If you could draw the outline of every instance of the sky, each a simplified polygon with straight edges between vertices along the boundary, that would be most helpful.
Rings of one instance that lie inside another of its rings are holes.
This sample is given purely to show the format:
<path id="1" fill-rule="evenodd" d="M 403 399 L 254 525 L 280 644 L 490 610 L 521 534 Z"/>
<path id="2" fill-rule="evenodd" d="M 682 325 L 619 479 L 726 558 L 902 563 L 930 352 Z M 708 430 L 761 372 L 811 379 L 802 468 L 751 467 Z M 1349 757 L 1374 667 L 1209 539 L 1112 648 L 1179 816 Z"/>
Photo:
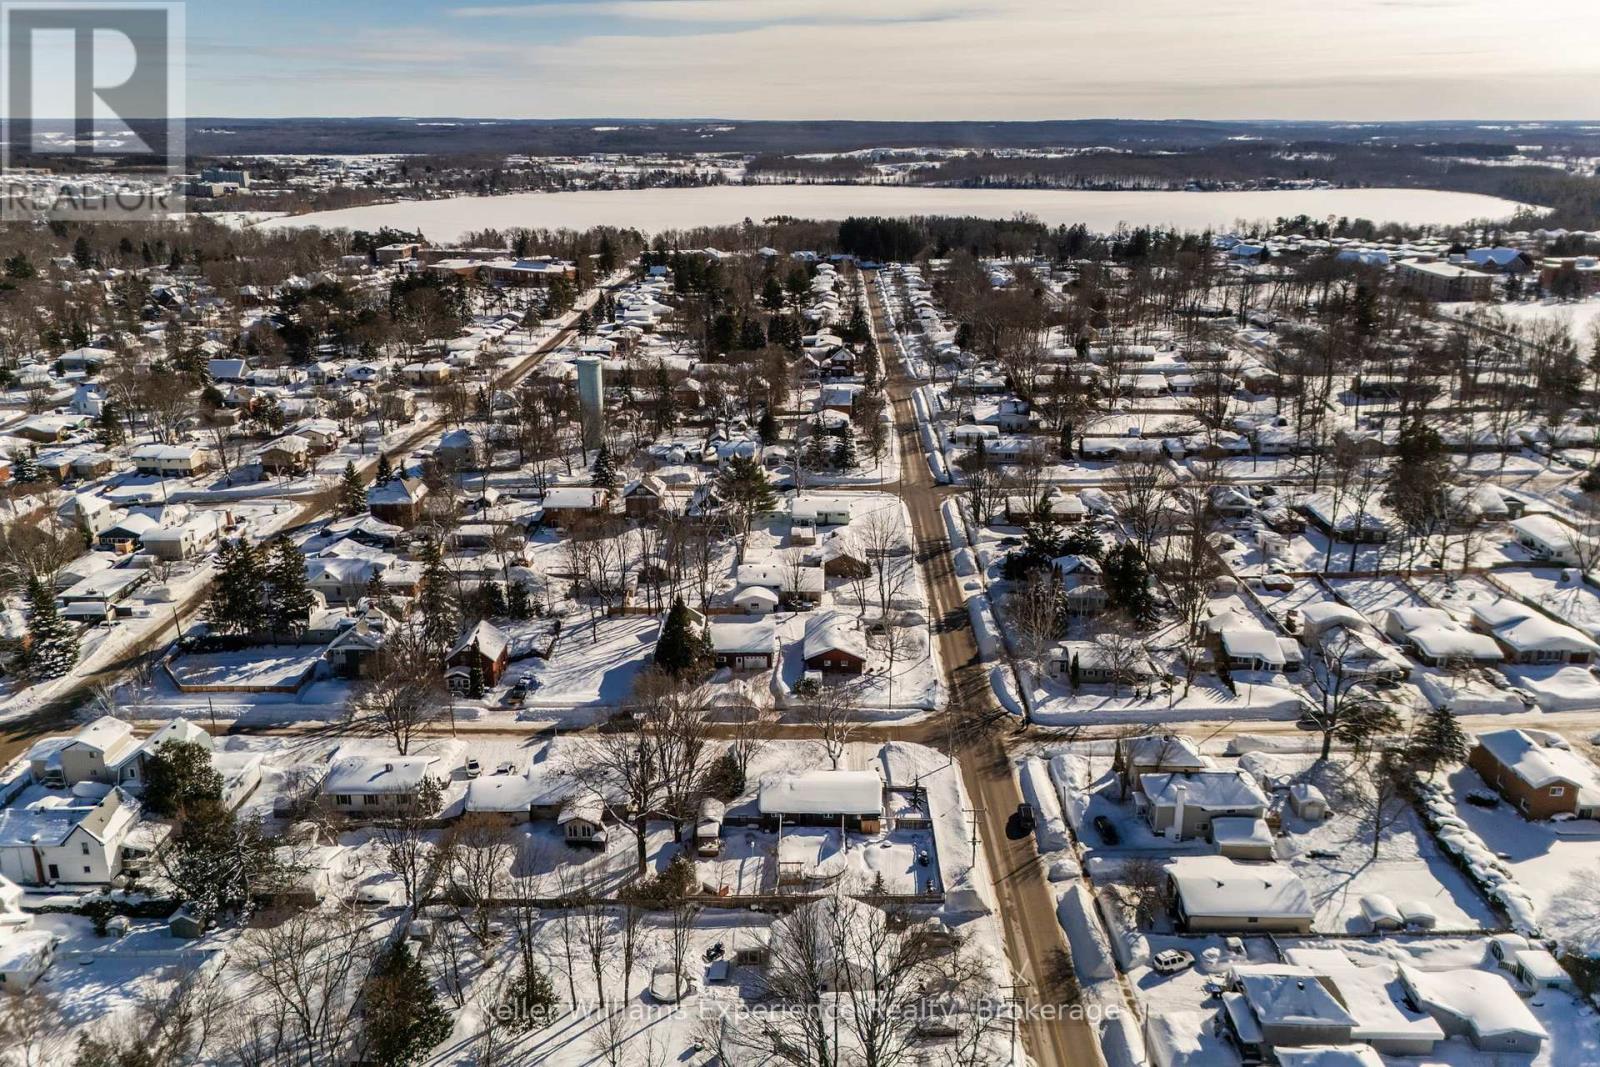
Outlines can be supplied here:
<path id="1" fill-rule="evenodd" d="M 189 114 L 197 116 L 426 116 L 497 118 L 659 118 L 993 120 L 1133 118 L 1388 120 L 1465 119 L 1600 119 L 1600 5 L 1591 0 L 963 0 L 189 0 Z"/>

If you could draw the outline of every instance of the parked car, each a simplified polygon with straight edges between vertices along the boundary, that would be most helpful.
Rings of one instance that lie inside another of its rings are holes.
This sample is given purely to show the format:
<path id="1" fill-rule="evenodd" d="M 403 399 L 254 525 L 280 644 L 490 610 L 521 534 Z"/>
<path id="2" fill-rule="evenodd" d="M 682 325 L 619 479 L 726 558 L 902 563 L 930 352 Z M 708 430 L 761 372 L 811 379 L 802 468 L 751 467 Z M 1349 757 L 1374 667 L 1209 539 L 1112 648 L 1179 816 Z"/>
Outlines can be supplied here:
<path id="1" fill-rule="evenodd" d="M 1093 825 L 1103 844 L 1110 846 L 1114 846 L 1120 843 L 1120 834 L 1113 822 L 1106 815 L 1098 815 L 1093 820 Z"/>
<path id="2" fill-rule="evenodd" d="M 506 761 L 498 765 L 495 770 L 495 775 L 500 776 L 512 775 L 516 773 L 516 764 L 510 761 Z"/>
<path id="3" fill-rule="evenodd" d="M 1035 827 L 1035 814 L 1031 804 L 1024 802 L 1018 805 L 1016 816 L 1019 827 L 1025 833 L 1032 833 Z"/>
<path id="4" fill-rule="evenodd" d="M 477 758 L 467 758 L 464 768 L 465 776 L 470 779 L 474 779 L 480 776 L 482 772 L 482 766 L 480 762 Z"/>
<path id="5" fill-rule="evenodd" d="M 1189 952 L 1184 950 L 1170 949 L 1156 953 L 1151 960 L 1152 969 L 1159 974 L 1168 975 L 1176 974 L 1186 970 L 1194 964 L 1194 956 Z"/>
<path id="6" fill-rule="evenodd" d="M 526 682 L 517 682 L 507 693 L 504 699 L 505 704 L 512 707 L 521 706 L 529 695 L 530 689 Z"/>

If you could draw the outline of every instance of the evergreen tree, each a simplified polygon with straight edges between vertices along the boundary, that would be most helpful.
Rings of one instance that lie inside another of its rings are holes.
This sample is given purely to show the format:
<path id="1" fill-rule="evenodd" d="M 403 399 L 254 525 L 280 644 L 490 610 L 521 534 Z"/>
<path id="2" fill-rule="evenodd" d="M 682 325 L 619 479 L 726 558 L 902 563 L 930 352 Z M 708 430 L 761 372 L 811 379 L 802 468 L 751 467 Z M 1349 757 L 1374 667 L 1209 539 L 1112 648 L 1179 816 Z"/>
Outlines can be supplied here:
<path id="1" fill-rule="evenodd" d="M 510 618 L 517 620 L 524 620 L 530 617 L 532 611 L 529 592 L 525 582 L 519 579 L 513 582 L 510 587 L 507 599 L 507 612 Z"/>
<path id="2" fill-rule="evenodd" d="M 72 257 L 76 265 L 81 269 L 87 270 L 94 264 L 93 252 L 85 236 L 81 236 L 74 243 Z"/>
<path id="3" fill-rule="evenodd" d="M 842 471 L 847 472 L 853 471 L 856 467 L 858 462 L 854 428 L 849 422 L 844 422 L 838 434 L 838 439 L 834 448 L 833 461 L 835 467 Z"/>
<path id="4" fill-rule="evenodd" d="M 419 960 L 413 956 L 404 940 L 395 940 L 378 961 L 363 990 L 363 1019 L 370 1061 L 393 1067 L 410 1067 L 427 1061 L 432 1050 L 450 1036 L 453 1026 L 452 1016 L 440 1002 L 432 983 Z"/>
<path id="5" fill-rule="evenodd" d="M 834 460 L 834 451 L 829 440 L 830 435 L 824 432 L 819 419 L 813 423 L 803 451 L 803 461 L 806 468 L 815 471 L 829 470 Z"/>
<path id="6" fill-rule="evenodd" d="M 592 487 L 614 490 L 617 484 L 617 474 L 611 454 L 607 445 L 602 443 L 596 453 L 592 469 Z"/>
<path id="7" fill-rule="evenodd" d="M 386 485 L 395 478 L 396 473 L 387 454 L 382 452 L 379 457 L 374 480 L 374 485 Z"/>
<path id="8" fill-rule="evenodd" d="M 696 633 L 691 614 L 682 597 L 676 597 L 660 633 L 655 650 L 654 660 L 657 667 L 675 677 L 679 677 L 695 668 L 703 649 L 703 636 Z"/>
<path id="9" fill-rule="evenodd" d="M 338 497 L 339 512 L 342 516 L 351 517 L 364 513 L 368 510 L 367 492 L 352 461 L 347 463 L 341 478 Z"/>
<path id="10" fill-rule="evenodd" d="M 500 583 L 491 581 L 484 584 L 480 591 L 482 602 L 482 611 L 485 616 L 491 618 L 503 618 L 508 616 L 508 604 L 504 588 Z"/>
<path id="11" fill-rule="evenodd" d="M 761 299 L 763 305 L 767 310 L 775 313 L 783 310 L 786 303 L 786 296 L 782 284 L 775 274 L 769 274 L 763 283 Z"/>
<path id="12" fill-rule="evenodd" d="M 211 753 L 199 744 L 181 741 L 168 741 L 146 763 L 143 802 L 150 811 L 161 817 L 173 817 L 191 805 L 205 802 L 220 803 L 224 784 L 222 776 L 213 768 Z"/>
<path id="13" fill-rule="evenodd" d="M 1125 543 L 1107 553 L 1103 562 L 1103 578 L 1110 603 L 1127 614 L 1136 626 L 1143 628 L 1154 622 L 1157 614 L 1155 600 L 1150 588 L 1149 569 L 1142 550 L 1134 543 Z"/>
<path id="14" fill-rule="evenodd" d="M 469 669 L 467 692 L 468 698 L 476 700 L 484 698 L 486 689 L 484 676 L 480 659 L 474 657 Z"/>
<path id="15" fill-rule="evenodd" d="M 77 664 L 79 651 L 77 628 L 59 615 L 53 594 L 38 577 L 30 577 L 27 587 L 28 615 L 29 620 L 27 642 L 20 664 L 25 675 L 36 680 L 52 680 L 69 674 Z"/>
<path id="16" fill-rule="evenodd" d="M 719 474 L 715 486 L 718 495 L 736 510 L 741 537 L 747 537 L 749 529 L 755 515 L 772 510 L 776 505 L 776 497 L 765 471 L 755 459 L 736 455 Z"/>
<path id="17" fill-rule="evenodd" d="M 544 972 L 532 967 L 524 960 L 522 967 L 507 989 L 505 1005 L 511 1018 L 507 1025 L 515 1031 L 526 1032 L 546 1026 L 553 1020 L 559 1002 L 553 982 Z"/>
<path id="18" fill-rule="evenodd" d="M 307 582 L 305 558 L 299 548 L 286 536 L 280 536 L 273 544 L 266 567 L 266 577 L 271 587 L 271 597 L 267 607 L 269 625 L 274 634 L 286 634 L 296 639 L 305 631 L 315 604 L 314 596 Z"/>
<path id="19" fill-rule="evenodd" d="M 37 482 L 41 479 L 42 474 L 33 450 L 19 450 L 12 455 L 12 476 L 14 481 L 24 484 L 29 484 Z"/>
<path id="20" fill-rule="evenodd" d="M 1070 661 L 1069 674 L 1070 686 L 1075 693 L 1080 689 L 1082 680 L 1081 668 L 1079 654 L 1074 652 Z"/>
<path id="21" fill-rule="evenodd" d="M 109 447 L 119 446 L 125 442 L 125 429 L 113 403 L 108 401 L 103 403 L 101 411 L 96 421 L 96 440 L 102 445 Z"/>
<path id="22" fill-rule="evenodd" d="M 1465 761 L 1471 749 L 1471 742 L 1453 712 L 1447 707 L 1440 707 L 1433 710 L 1417 724 L 1408 742 L 1406 756 L 1409 762 L 1433 775 L 1441 764 L 1459 763 Z"/>
<path id="23" fill-rule="evenodd" d="M 855 345 L 861 345 L 871 338 L 871 334 L 866 315 L 862 305 L 859 301 L 854 304 L 844 339 L 849 343 Z"/>
<path id="24" fill-rule="evenodd" d="M 241 819 L 221 802 L 201 800 L 186 807 L 158 862 L 179 899 L 189 904 L 202 923 L 208 924 L 224 912 L 249 906 L 257 889 L 282 871 L 275 854 L 276 840 L 263 835 L 259 820 Z"/>
<path id="25" fill-rule="evenodd" d="M 423 619 L 424 635 L 431 649 L 440 656 L 450 649 L 459 635 L 459 612 L 453 589 L 453 578 L 444 563 L 441 547 L 437 539 L 430 537 L 424 541 L 421 552 L 422 572 L 417 607 Z"/>
<path id="26" fill-rule="evenodd" d="M 266 623 L 264 607 L 265 578 L 258 552 L 243 538 L 233 541 L 224 541 L 218 553 L 218 569 L 207 611 L 207 621 L 214 632 L 232 635 L 246 635 L 263 629 Z"/>
<path id="27" fill-rule="evenodd" d="M 757 434 L 764 445 L 770 446 L 776 444 L 780 436 L 779 424 L 769 407 L 762 414 L 757 426 Z"/>

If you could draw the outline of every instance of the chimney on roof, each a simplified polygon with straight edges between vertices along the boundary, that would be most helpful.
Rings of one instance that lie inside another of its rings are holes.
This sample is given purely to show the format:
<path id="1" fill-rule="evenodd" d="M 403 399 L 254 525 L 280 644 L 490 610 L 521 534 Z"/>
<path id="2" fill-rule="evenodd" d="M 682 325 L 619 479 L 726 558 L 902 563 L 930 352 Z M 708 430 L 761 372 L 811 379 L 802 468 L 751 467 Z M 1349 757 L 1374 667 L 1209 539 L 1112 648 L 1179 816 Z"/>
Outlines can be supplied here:
<path id="1" fill-rule="evenodd" d="M 385 763 L 385 772 L 392 772 L 394 769 L 394 765 L 391 763 Z"/>

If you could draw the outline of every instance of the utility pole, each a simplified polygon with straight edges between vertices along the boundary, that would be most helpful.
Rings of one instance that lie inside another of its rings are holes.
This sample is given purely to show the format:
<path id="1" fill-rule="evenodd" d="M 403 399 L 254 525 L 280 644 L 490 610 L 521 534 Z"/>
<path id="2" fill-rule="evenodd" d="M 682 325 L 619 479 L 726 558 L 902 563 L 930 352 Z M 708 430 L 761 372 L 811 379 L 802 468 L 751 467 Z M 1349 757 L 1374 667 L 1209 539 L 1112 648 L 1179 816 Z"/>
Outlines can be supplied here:
<path id="1" fill-rule="evenodd" d="M 971 864 L 975 867 L 978 839 L 978 817 L 987 811 L 983 808 L 969 808 L 962 811 L 969 816 L 971 823 Z"/>

